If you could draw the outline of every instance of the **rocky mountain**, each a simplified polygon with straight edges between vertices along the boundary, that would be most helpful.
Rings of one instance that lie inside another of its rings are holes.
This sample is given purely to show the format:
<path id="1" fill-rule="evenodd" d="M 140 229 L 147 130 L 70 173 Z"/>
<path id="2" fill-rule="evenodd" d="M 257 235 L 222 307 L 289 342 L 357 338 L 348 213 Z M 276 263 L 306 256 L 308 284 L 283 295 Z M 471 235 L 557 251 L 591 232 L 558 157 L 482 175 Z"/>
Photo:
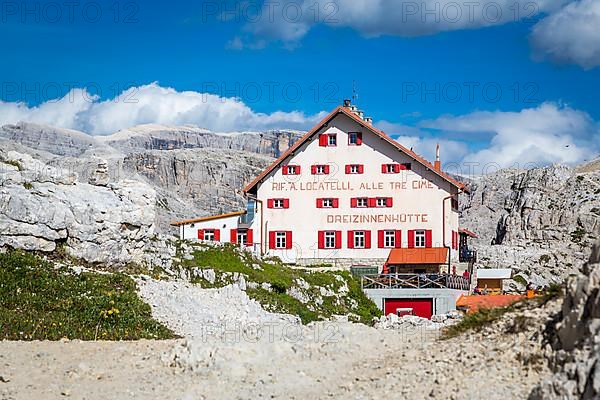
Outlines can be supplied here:
<path id="1" fill-rule="evenodd" d="M 473 242 L 478 254 L 478 264 L 483 267 L 510 267 L 526 281 L 542 286 L 554 281 L 558 282 L 568 275 L 575 273 L 577 269 L 589 256 L 592 244 L 600 235 L 600 169 L 595 161 L 577 168 L 558 165 L 528 170 L 502 170 L 496 173 L 472 179 L 469 183 L 471 193 L 461 199 L 461 225 L 475 231 L 480 237 Z"/>
<path id="2" fill-rule="evenodd" d="M 155 214 L 155 227 L 157 232 L 174 233 L 170 223 L 175 220 L 237 210 L 244 207 L 244 201 L 239 190 L 282 152 L 297 140 L 301 133 L 296 131 L 245 132 L 239 133 L 216 133 L 196 127 L 168 127 L 157 125 L 143 125 L 120 131 L 110 136 L 91 136 L 81 132 L 22 122 L 16 125 L 7 125 L 0 128 L 0 142 L 4 149 L 31 155 L 48 166 L 73 173 L 79 182 L 87 182 L 95 177 L 99 171 L 105 184 L 128 180 L 138 181 L 149 185 L 156 191 Z"/>

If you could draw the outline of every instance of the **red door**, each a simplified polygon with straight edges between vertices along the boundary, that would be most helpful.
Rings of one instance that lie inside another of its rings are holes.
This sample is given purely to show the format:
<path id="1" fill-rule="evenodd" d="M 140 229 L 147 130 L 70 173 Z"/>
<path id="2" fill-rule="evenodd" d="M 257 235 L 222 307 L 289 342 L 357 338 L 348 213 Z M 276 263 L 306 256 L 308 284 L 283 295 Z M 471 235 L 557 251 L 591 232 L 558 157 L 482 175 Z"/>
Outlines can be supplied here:
<path id="1" fill-rule="evenodd" d="M 384 299 L 384 307 L 385 315 L 392 314 L 396 314 L 397 308 L 412 308 L 412 313 L 417 316 L 425 318 L 430 319 L 433 314 L 433 299 L 429 298 L 403 299 L 390 299 Z"/>

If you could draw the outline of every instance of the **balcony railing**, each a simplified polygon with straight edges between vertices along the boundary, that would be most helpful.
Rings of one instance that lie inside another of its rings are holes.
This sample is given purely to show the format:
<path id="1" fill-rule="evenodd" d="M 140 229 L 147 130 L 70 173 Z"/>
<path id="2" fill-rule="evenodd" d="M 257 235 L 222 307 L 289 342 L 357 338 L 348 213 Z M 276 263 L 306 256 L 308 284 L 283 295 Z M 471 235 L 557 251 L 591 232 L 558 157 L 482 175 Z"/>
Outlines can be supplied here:
<path id="1" fill-rule="evenodd" d="M 362 289 L 446 289 L 469 290 L 469 280 L 463 276 L 446 274 L 380 274 L 376 275 L 363 275 L 361 279 Z"/>

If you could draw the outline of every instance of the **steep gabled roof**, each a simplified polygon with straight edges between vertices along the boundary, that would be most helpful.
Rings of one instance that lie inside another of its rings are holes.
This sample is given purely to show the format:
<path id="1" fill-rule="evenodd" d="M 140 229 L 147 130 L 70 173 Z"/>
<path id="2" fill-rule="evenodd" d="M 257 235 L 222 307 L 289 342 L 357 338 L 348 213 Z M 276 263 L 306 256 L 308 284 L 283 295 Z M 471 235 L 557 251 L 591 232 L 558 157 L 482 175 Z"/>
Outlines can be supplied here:
<path id="1" fill-rule="evenodd" d="M 350 110 L 342 106 L 338 106 L 314 127 L 289 148 L 276 160 L 243 189 L 244 193 L 250 191 L 266 177 L 270 173 L 279 166 L 291 155 L 306 142 L 317 132 L 332 120 L 341 112 L 374 134 L 387 142 L 408 156 L 448 182 L 458 188 L 466 191 L 465 185 L 459 182 L 444 172 L 436 170 L 431 163 L 413 151 L 403 146 L 394 140 L 385 133 L 366 122 Z"/>

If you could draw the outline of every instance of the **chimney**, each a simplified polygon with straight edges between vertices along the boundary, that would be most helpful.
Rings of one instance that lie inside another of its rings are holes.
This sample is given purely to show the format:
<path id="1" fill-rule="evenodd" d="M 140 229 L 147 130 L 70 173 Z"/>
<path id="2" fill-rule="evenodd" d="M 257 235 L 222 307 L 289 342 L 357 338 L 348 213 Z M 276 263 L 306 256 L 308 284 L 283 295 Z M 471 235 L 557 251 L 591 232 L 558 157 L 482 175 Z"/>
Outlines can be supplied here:
<path id="1" fill-rule="evenodd" d="M 373 121 L 373 118 L 369 116 L 370 117 L 365 117 L 364 119 L 367 124 L 372 125 Z"/>
<path id="2" fill-rule="evenodd" d="M 364 112 L 361 110 L 357 110 L 356 114 L 357 114 L 359 118 L 364 119 Z"/>
<path id="3" fill-rule="evenodd" d="M 343 102 L 343 107 L 348 108 L 351 106 L 351 100 L 349 99 L 344 99 Z"/>
<path id="4" fill-rule="evenodd" d="M 434 164 L 434 168 L 436 171 L 441 172 L 440 152 L 440 149 L 439 142 L 436 146 L 436 158 Z"/>

